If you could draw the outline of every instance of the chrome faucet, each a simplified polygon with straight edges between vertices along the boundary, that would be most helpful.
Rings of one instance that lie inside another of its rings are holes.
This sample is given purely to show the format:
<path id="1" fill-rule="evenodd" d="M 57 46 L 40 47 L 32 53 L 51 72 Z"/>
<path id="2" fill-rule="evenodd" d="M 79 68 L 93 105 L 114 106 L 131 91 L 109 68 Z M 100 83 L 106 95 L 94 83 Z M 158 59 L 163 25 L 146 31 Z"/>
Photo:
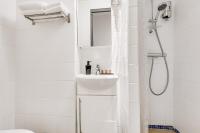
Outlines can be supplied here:
<path id="1" fill-rule="evenodd" d="M 96 75 L 100 75 L 100 70 L 101 72 L 100 68 L 100 65 L 97 64 L 96 69 Z"/>

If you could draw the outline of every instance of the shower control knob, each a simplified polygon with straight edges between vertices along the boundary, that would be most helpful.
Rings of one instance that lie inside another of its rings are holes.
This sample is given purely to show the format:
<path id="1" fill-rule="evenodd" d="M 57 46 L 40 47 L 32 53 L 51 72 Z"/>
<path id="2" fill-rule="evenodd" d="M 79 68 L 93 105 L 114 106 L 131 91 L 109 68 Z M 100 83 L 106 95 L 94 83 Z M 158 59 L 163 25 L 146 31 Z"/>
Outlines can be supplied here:
<path id="1" fill-rule="evenodd" d="M 153 32 L 153 30 L 149 30 L 149 33 L 152 34 Z"/>

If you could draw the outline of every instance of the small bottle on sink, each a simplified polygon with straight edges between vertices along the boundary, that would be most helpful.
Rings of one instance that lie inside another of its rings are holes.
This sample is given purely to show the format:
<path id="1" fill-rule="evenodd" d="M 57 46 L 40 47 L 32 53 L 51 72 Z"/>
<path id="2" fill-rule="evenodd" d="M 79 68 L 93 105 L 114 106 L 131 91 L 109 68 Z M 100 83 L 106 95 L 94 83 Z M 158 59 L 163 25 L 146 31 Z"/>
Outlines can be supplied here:
<path id="1" fill-rule="evenodd" d="M 90 64 L 91 61 L 87 61 L 87 65 L 85 66 L 86 74 L 86 75 L 90 75 L 91 73 L 91 68 L 92 68 Z"/>

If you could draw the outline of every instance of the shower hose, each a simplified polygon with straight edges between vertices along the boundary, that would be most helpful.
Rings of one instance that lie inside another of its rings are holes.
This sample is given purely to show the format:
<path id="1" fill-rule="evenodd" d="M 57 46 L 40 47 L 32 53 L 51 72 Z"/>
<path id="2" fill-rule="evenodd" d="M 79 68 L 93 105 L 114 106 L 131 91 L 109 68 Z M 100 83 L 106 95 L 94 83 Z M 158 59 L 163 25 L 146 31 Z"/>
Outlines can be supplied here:
<path id="1" fill-rule="evenodd" d="M 168 87 L 169 83 L 169 70 L 167 61 L 166 56 L 164 52 L 160 38 L 158 32 L 157 28 L 154 28 L 154 29 L 156 36 L 161 52 L 162 56 L 161 56 L 163 59 L 165 64 L 167 75 L 167 80 L 163 89 L 160 93 L 157 93 L 153 90 L 152 85 L 152 76 L 154 68 L 154 63 L 155 57 L 152 57 L 151 67 L 149 79 L 149 86 L 151 93 L 157 96 L 159 96 L 163 95 L 166 91 Z M 153 23 L 155 24 L 155 27 L 157 27 L 157 22 Z"/>

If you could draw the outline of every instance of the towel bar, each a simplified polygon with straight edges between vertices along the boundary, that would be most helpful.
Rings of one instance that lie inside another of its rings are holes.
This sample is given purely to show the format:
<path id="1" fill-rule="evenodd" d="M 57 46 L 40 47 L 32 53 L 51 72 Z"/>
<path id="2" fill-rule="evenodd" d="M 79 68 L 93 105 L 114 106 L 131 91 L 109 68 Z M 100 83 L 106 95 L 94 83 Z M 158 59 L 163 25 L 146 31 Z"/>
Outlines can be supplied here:
<path id="1" fill-rule="evenodd" d="M 41 14 L 26 15 L 24 15 L 24 17 L 30 20 L 31 22 L 32 20 L 32 25 L 34 25 L 38 22 L 36 21 L 45 20 L 50 20 L 61 19 L 65 19 L 69 24 L 70 22 L 70 14 L 66 14 L 63 12 L 54 12 L 56 13 Z"/>

